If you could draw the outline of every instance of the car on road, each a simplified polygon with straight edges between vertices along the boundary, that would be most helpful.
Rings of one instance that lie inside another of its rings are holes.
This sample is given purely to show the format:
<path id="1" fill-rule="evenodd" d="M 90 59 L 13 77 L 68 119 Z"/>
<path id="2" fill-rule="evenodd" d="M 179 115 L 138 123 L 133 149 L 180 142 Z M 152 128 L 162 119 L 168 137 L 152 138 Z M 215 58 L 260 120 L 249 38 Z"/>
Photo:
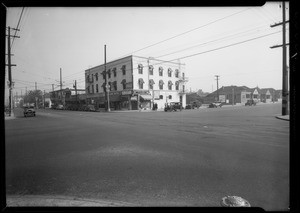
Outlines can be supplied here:
<path id="1" fill-rule="evenodd" d="M 64 110 L 65 109 L 63 105 L 59 104 L 61 105 L 57 105 L 56 109 L 60 110 Z"/>
<path id="2" fill-rule="evenodd" d="M 185 108 L 186 109 L 192 109 L 192 105 L 191 104 L 187 104 Z"/>
<path id="3" fill-rule="evenodd" d="M 248 100 L 247 99 L 247 103 L 246 101 L 245 106 L 255 106 L 256 104 L 256 102 L 252 99 Z"/>
<path id="4" fill-rule="evenodd" d="M 223 103 L 221 102 L 213 102 L 209 104 L 209 108 L 213 108 L 222 107 Z"/>
<path id="5" fill-rule="evenodd" d="M 180 102 L 171 102 L 168 104 L 166 104 L 164 110 L 165 112 L 170 111 L 175 111 L 180 110 L 180 111 L 182 110 L 182 106 Z"/>
<path id="6" fill-rule="evenodd" d="M 24 117 L 31 116 L 35 116 L 35 111 L 34 106 L 24 106 L 24 112 L 23 110 Z"/>

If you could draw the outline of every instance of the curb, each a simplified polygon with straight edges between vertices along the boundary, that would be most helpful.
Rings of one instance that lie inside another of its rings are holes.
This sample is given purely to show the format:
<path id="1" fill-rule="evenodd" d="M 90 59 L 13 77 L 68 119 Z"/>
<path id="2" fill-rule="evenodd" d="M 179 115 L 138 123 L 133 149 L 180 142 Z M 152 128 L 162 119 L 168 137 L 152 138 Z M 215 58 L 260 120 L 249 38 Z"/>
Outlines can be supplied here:
<path id="1" fill-rule="evenodd" d="M 31 195 L 21 196 L 23 195 L 18 196 L 14 196 L 10 195 L 11 196 L 7 196 L 6 201 L 7 207 L 22 207 L 27 206 L 25 207 L 33 206 L 38 207 L 36 206 L 47 207 L 45 206 L 52 207 L 56 206 L 55 207 L 59 206 L 64 207 L 88 206 L 101 207 L 110 207 L 131 206 L 136 206 L 136 205 L 129 203 L 117 201 L 103 200 L 84 199 L 75 197 L 63 196 L 57 196 L 35 195 Z"/>
<path id="2" fill-rule="evenodd" d="M 274 116 L 278 119 L 288 121 L 290 120 L 289 115 L 281 116 L 283 115 L 276 115 L 278 116 Z"/>

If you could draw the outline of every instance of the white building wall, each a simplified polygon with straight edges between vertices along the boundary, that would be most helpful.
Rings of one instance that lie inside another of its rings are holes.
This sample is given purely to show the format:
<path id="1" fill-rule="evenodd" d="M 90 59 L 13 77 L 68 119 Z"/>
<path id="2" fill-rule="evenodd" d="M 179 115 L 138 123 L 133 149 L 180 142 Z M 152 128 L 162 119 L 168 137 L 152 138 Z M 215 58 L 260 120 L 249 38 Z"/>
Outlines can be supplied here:
<path id="1" fill-rule="evenodd" d="M 184 93 L 179 94 L 179 91 L 182 91 L 184 83 L 179 83 L 179 90 L 176 90 L 175 82 L 180 80 L 185 72 L 184 68 L 184 64 L 180 64 L 179 62 L 168 62 L 154 59 L 150 58 L 146 58 L 137 56 L 130 56 L 114 61 L 106 63 L 106 71 L 116 68 L 117 74 L 116 78 L 111 71 L 111 78 L 108 78 L 108 82 L 117 81 L 117 91 L 123 91 L 123 86 L 121 83 L 124 78 L 129 85 L 126 86 L 132 86 L 126 89 L 139 90 L 139 80 L 141 77 L 144 81 L 143 90 L 150 91 L 150 94 L 157 93 L 163 96 L 163 99 L 155 100 L 153 102 L 158 104 L 158 108 L 160 109 L 164 108 L 166 102 L 180 102 L 180 96 L 182 96 L 182 103 L 184 108 L 186 105 L 186 94 Z M 94 85 L 94 94 L 88 94 L 88 91 L 86 90 L 87 97 L 93 98 L 94 97 L 99 97 L 99 93 L 105 94 L 102 86 L 105 81 L 102 74 L 105 68 L 104 64 L 89 69 L 85 71 L 85 77 L 93 75 L 93 80 L 92 84 L 86 81 L 86 89 L 88 85 L 89 86 Z M 149 79 L 153 79 L 154 82 L 153 89 L 149 89 Z M 143 73 L 139 74 L 138 68 L 139 64 L 143 64 Z M 159 85 L 159 80 L 163 80 L 164 83 L 163 90 L 160 90 Z M 149 65 L 153 65 L 153 75 L 149 75 Z M 173 83 L 172 90 L 168 90 L 168 81 L 171 81 Z M 126 75 L 123 75 L 121 67 L 124 65 L 126 66 Z M 163 67 L 163 76 L 159 76 L 159 67 Z M 168 70 L 170 67 L 172 70 L 172 75 L 170 78 L 168 75 Z M 175 71 L 177 68 L 179 71 L 179 77 L 175 77 Z M 98 81 L 96 81 L 95 74 L 98 73 Z M 96 84 L 98 84 L 98 93 L 96 93 Z M 167 98 L 171 94 L 172 99 Z"/>

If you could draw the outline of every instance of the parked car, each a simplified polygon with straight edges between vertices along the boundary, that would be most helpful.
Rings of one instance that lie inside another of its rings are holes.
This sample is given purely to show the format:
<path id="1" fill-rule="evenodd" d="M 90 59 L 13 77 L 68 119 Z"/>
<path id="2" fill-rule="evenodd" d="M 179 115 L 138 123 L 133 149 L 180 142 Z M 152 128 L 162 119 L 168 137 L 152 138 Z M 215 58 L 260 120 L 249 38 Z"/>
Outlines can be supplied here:
<path id="1" fill-rule="evenodd" d="M 95 105 L 84 105 L 81 109 L 81 110 L 86 111 L 96 111 L 95 107 L 93 106 Z"/>
<path id="2" fill-rule="evenodd" d="M 61 104 L 57 106 L 56 109 L 60 110 L 64 110 L 65 109 L 63 105 L 62 106 Z"/>
<path id="3" fill-rule="evenodd" d="M 192 109 L 192 105 L 191 104 L 187 104 L 185 108 L 186 109 Z"/>
<path id="4" fill-rule="evenodd" d="M 170 111 L 175 111 L 180 110 L 180 111 L 182 110 L 182 106 L 180 102 L 171 102 L 170 104 L 166 104 L 165 108 L 164 109 L 165 112 Z"/>
<path id="5" fill-rule="evenodd" d="M 191 103 L 191 105 L 192 109 L 196 109 L 195 108 L 199 109 L 200 108 L 202 104 L 199 102 L 197 101 L 195 101 Z"/>
<path id="6" fill-rule="evenodd" d="M 248 100 L 247 99 L 247 103 L 246 101 L 245 106 L 255 106 L 256 104 L 256 102 L 252 99 Z"/>
<path id="7" fill-rule="evenodd" d="M 222 105 L 222 102 L 213 102 L 209 104 L 209 108 L 213 108 L 222 107 L 223 103 Z"/>
<path id="8" fill-rule="evenodd" d="M 35 111 L 34 106 L 24 106 L 24 112 L 23 110 L 24 117 L 31 116 L 35 116 Z"/>

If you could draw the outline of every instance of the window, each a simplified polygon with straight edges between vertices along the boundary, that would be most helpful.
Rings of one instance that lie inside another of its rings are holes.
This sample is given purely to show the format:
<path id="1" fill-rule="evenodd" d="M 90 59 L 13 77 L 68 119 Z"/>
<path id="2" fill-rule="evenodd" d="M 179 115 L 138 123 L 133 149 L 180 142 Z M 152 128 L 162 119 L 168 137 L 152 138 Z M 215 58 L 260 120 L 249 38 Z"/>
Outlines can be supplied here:
<path id="1" fill-rule="evenodd" d="M 159 67 L 159 76 L 163 76 L 163 68 L 161 67 Z"/>
<path id="2" fill-rule="evenodd" d="M 112 89 L 112 83 L 110 82 L 108 82 L 109 87 L 109 91 L 113 90 Z"/>
<path id="3" fill-rule="evenodd" d="M 114 69 L 112 70 L 114 74 L 114 77 L 118 76 L 117 75 L 116 68 L 112 68 Z"/>
<path id="4" fill-rule="evenodd" d="M 257 96 L 259 95 L 255 94 L 254 93 L 253 98 L 257 99 L 259 97 Z"/>
<path id="5" fill-rule="evenodd" d="M 171 90 L 172 90 L 172 85 L 173 85 L 172 81 L 168 81 L 168 89 Z"/>
<path id="6" fill-rule="evenodd" d="M 250 98 L 250 94 L 246 94 L 246 98 Z"/>
<path id="7" fill-rule="evenodd" d="M 89 83 L 89 75 L 86 75 L 86 82 Z"/>
<path id="8" fill-rule="evenodd" d="M 92 85 L 92 93 L 94 93 L 94 85 Z"/>
<path id="9" fill-rule="evenodd" d="M 175 77 L 178 78 L 179 76 L 179 70 L 177 69 L 175 69 Z"/>
<path id="10" fill-rule="evenodd" d="M 86 89 L 88 94 L 90 93 L 90 87 L 88 85 Z"/>
<path id="11" fill-rule="evenodd" d="M 124 65 L 121 67 L 122 73 L 124 75 L 126 75 L 126 65 Z"/>
<path id="12" fill-rule="evenodd" d="M 143 66 L 144 65 L 140 64 L 138 66 L 138 72 L 139 74 L 143 74 Z"/>
<path id="13" fill-rule="evenodd" d="M 168 70 L 168 77 L 172 77 L 172 69 L 170 67 Z"/>
<path id="14" fill-rule="evenodd" d="M 172 95 L 170 95 L 169 94 L 168 99 L 172 99 Z"/>
<path id="15" fill-rule="evenodd" d="M 103 82 L 102 87 L 104 92 L 106 92 L 106 84 L 104 83 Z"/>
<path id="16" fill-rule="evenodd" d="M 149 83 L 149 89 L 153 89 L 153 84 L 155 84 L 155 83 L 152 78 L 151 80 L 150 78 Z"/>
<path id="17" fill-rule="evenodd" d="M 143 89 L 144 80 L 141 78 L 139 80 L 138 79 L 139 89 Z"/>
<path id="18" fill-rule="evenodd" d="M 163 99 L 163 95 L 161 95 L 160 94 L 159 99 Z"/>
<path id="19" fill-rule="evenodd" d="M 149 67 L 149 75 L 153 75 L 153 70 L 154 68 L 151 64 Z"/>
<path id="20" fill-rule="evenodd" d="M 179 90 L 179 82 L 177 80 L 175 83 L 175 89 L 178 90 Z"/>
<path id="21" fill-rule="evenodd" d="M 100 92 L 99 91 L 98 84 L 96 84 L 96 93 Z"/>
<path id="22" fill-rule="evenodd" d="M 160 80 L 159 83 L 159 89 L 162 90 L 163 90 L 163 86 L 164 84 L 163 80 Z"/>
<path id="23" fill-rule="evenodd" d="M 106 73 L 104 70 L 101 74 L 102 74 L 103 78 L 104 81 L 105 79 L 106 75 L 105 77 Z"/>
<path id="24" fill-rule="evenodd" d="M 117 90 L 117 81 L 114 81 L 113 84 L 113 88 L 116 92 Z"/>
<path id="25" fill-rule="evenodd" d="M 111 78 L 111 70 L 109 68 L 108 73 L 108 78 Z"/>
<path id="26" fill-rule="evenodd" d="M 98 73 L 95 74 L 96 81 L 98 81 Z"/>
<path id="27" fill-rule="evenodd" d="M 126 80 L 124 78 L 121 83 L 123 86 L 123 90 L 126 89 Z"/>

